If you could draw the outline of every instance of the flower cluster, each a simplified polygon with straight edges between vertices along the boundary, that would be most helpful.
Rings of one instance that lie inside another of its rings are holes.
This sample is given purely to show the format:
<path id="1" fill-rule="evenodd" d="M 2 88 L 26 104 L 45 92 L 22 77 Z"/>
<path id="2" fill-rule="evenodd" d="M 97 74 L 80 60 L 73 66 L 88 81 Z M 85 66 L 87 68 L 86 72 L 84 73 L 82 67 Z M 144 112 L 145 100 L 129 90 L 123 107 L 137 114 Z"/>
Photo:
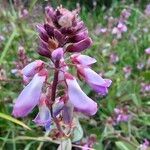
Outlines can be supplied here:
<path id="1" fill-rule="evenodd" d="M 108 20 L 108 24 L 107 27 L 103 27 L 97 26 L 95 32 L 95 34 L 100 35 L 98 34 L 109 35 L 110 32 L 113 35 L 115 35 L 117 39 L 121 39 L 122 38 L 122 34 L 126 32 L 127 32 L 128 28 L 127 27 L 127 21 L 131 14 L 129 9 L 123 9 L 121 13 L 119 18 L 114 18 L 111 16 L 112 17 L 105 16 L 105 20 L 106 19 Z"/>
<path id="2" fill-rule="evenodd" d="M 119 20 L 118 18 L 118 22 L 117 26 L 112 29 L 112 34 L 115 34 L 119 40 L 121 38 L 123 33 L 126 32 L 127 32 L 127 28 L 126 23 L 131 14 L 130 12 L 131 11 L 127 9 L 123 9 L 121 13 Z"/>
<path id="3" fill-rule="evenodd" d="M 131 66 L 125 66 L 124 68 L 123 66 L 123 71 L 125 75 L 125 78 L 128 78 L 131 74 L 132 70 Z"/>
<path id="4" fill-rule="evenodd" d="M 39 109 L 39 112 L 33 121 L 40 126 L 44 126 L 46 130 L 50 130 L 51 124 L 55 123 L 57 127 L 61 128 L 61 125 L 69 125 L 70 128 L 73 123 L 73 119 L 75 112 L 80 112 L 86 115 L 90 116 L 95 115 L 98 109 L 97 103 L 85 94 L 81 88 L 78 83 L 77 77 L 81 80 L 83 79 L 94 91 L 101 95 L 105 95 L 108 93 L 108 89 L 111 84 L 111 80 L 107 79 L 104 79 L 98 74 L 91 69 L 91 66 L 97 61 L 93 58 L 80 53 L 91 46 L 92 42 L 91 38 L 89 37 L 87 28 L 78 16 L 78 12 L 76 10 L 70 11 L 64 8 L 60 7 L 54 10 L 53 8 L 48 6 L 45 10 L 46 14 L 46 23 L 37 25 L 37 27 L 39 34 L 39 46 L 37 50 L 39 54 L 48 58 L 50 63 L 46 63 L 41 60 L 36 60 L 30 63 L 24 67 L 21 71 L 21 73 L 26 84 L 25 88 L 23 90 L 15 102 L 13 110 L 13 115 L 16 117 L 24 117 L 28 115 L 37 105 Z M 70 69 L 72 71 L 72 66 L 77 73 L 77 76 L 70 73 Z M 49 76 L 54 72 L 53 79 Z"/>
<path id="5" fill-rule="evenodd" d="M 150 90 L 150 84 L 148 83 L 141 83 L 141 94 L 142 92 L 145 96 L 149 94 Z"/>
<path id="6" fill-rule="evenodd" d="M 18 54 L 17 52 L 18 58 L 19 59 L 14 62 L 15 68 L 11 70 L 12 73 L 16 75 L 20 75 L 20 72 L 31 60 L 27 57 L 24 47 L 20 46 L 18 48 Z"/>
<path id="7" fill-rule="evenodd" d="M 116 117 L 115 121 L 117 124 L 121 122 L 127 122 L 131 116 L 129 114 L 127 107 L 123 108 L 116 108 L 114 109 L 115 115 L 115 119 Z"/>
<path id="8" fill-rule="evenodd" d="M 116 125 L 122 122 L 128 122 L 129 120 L 130 118 L 131 120 L 131 114 L 129 112 L 128 108 L 126 107 L 122 108 L 116 108 L 115 107 L 113 116 L 108 118 L 107 123 L 112 125 Z"/>

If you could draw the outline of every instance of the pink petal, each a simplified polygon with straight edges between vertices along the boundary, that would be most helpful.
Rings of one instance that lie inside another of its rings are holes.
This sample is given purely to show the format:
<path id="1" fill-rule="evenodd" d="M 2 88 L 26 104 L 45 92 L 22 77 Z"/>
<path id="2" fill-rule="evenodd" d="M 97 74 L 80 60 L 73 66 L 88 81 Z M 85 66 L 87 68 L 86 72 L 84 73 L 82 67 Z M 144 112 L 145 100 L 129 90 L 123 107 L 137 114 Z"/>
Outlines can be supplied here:
<path id="1" fill-rule="evenodd" d="M 64 36 L 59 30 L 55 29 L 54 30 L 54 36 L 57 40 L 57 42 L 58 40 L 60 44 L 63 44 L 64 42 Z"/>
<path id="2" fill-rule="evenodd" d="M 24 75 L 23 76 L 23 81 L 26 86 L 30 81 L 31 81 L 32 77 L 28 77 Z"/>
<path id="3" fill-rule="evenodd" d="M 63 57 L 64 51 L 63 53 L 63 48 L 58 48 L 54 50 L 51 55 L 53 60 L 55 61 L 59 60 Z"/>
<path id="4" fill-rule="evenodd" d="M 46 78 L 46 76 L 40 76 L 37 74 L 36 74 L 31 81 L 23 90 L 17 99 L 14 106 L 13 111 L 13 115 L 16 117 L 23 117 L 28 115 L 32 110 L 39 102 L 40 97 L 42 89 L 43 84 Z"/>
<path id="5" fill-rule="evenodd" d="M 73 63 L 78 64 L 80 64 L 84 66 L 88 66 L 94 64 L 96 61 L 97 60 L 89 56 L 85 55 L 77 54 L 73 54 L 72 56 L 71 54 L 71 59 Z"/>
<path id="6" fill-rule="evenodd" d="M 117 28 L 115 26 L 112 31 L 112 34 L 117 34 L 119 32 Z"/>
<path id="7" fill-rule="evenodd" d="M 80 111 L 83 112 L 88 115 L 94 115 L 97 111 L 97 103 L 96 103 L 83 92 L 77 82 L 75 78 L 71 75 L 66 73 L 65 75 L 66 81 L 68 88 L 68 96 L 70 101 L 74 106 L 76 108 Z"/>
<path id="8" fill-rule="evenodd" d="M 104 95 L 108 93 L 108 89 L 107 88 L 111 85 L 112 81 L 108 79 L 104 79 L 98 74 L 88 67 L 82 67 L 81 65 L 77 65 L 78 72 L 89 85 L 92 89 L 96 91 L 96 92 L 101 94 Z"/>
<path id="9" fill-rule="evenodd" d="M 21 73 L 27 77 L 31 77 L 34 76 L 37 72 L 43 68 L 44 62 L 40 60 L 35 60 L 37 61 L 32 62 L 23 68 L 21 72 L 23 72 Z"/>
<path id="10" fill-rule="evenodd" d="M 83 40 L 88 37 L 88 32 L 89 31 L 85 30 L 81 32 L 80 32 L 77 34 L 73 36 L 68 39 L 68 42 L 73 43 L 78 42 L 82 40 Z"/>
<path id="11" fill-rule="evenodd" d="M 36 28 L 37 26 L 37 30 L 39 33 L 40 38 L 46 42 L 48 42 L 48 38 L 49 38 L 47 33 L 46 30 L 45 30 L 43 25 L 37 25 Z"/>
<path id="12" fill-rule="evenodd" d="M 43 126 L 47 129 L 46 130 L 50 129 L 51 120 L 51 116 L 49 108 L 45 105 L 43 105 L 39 107 L 39 112 L 33 121 L 39 126 Z"/>
<path id="13" fill-rule="evenodd" d="M 71 52 L 80 52 L 88 48 L 92 45 L 92 40 L 89 38 L 87 38 L 79 42 L 74 44 L 70 44 L 66 49 L 66 51 Z"/>
<path id="14" fill-rule="evenodd" d="M 109 79 L 104 79 L 106 84 L 104 85 L 107 87 L 109 87 L 111 85 L 112 81 Z"/>
<path id="15" fill-rule="evenodd" d="M 108 93 L 108 88 L 104 86 L 97 85 L 90 83 L 88 83 L 91 88 L 96 92 L 104 96 Z"/>
<path id="16" fill-rule="evenodd" d="M 80 65 L 78 65 L 77 68 L 80 73 L 84 75 L 86 81 L 93 84 L 104 85 L 106 84 L 105 80 L 98 74 L 94 71 L 88 67 L 84 67 L 84 68 Z"/>
<path id="17" fill-rule="evenodd" d="M 64 106 L 64 102 L 63 99 L 62 101 L 60 97 L 55 99 L 55 103 L 53 105 L 53 116 L 56 117 L 62 110 Z"/>
<path id="18" fill-rule="evenodd" d="M 61 70 L 63 71 L 59 71 L 58 80 L 60 81 L 64 80 L 64 72 L 66 72 L 70 69 L 69 68 L 65 62 L 63 58 L 60 60 L 60 70 Z"/>
<path id="19" fill-rule="evenodd" d="M 70 124 L 71 126 L 73 117 L 73 112 L 74 108 L 72 104 L 68 101 L 64 106 L 62 111 L 63 121 L 65 124 Z"/>

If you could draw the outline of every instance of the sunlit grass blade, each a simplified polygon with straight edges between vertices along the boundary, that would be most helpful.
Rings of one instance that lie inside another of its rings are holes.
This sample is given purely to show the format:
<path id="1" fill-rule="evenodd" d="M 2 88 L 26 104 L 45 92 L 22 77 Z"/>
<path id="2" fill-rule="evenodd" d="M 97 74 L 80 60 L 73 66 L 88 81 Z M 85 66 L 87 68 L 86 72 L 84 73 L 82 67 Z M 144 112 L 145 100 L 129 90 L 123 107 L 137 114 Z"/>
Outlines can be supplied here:
<path id="1" fill-rule="evenodd" d="M 20 121 L 8 115 L 4 114 L 0 112 L 0 118 L 2 118 L 8 120 L 21 126 L 29 130 L 31 130 L 31 128 L 27 126 L 27 125 Z"/>
<path id="2" fill-rule="evenodd" d="M 2 63 L 5 56 L 6 56 L 7 52 L 8 51 L 11 44 L 17 34 L 17 33 L 16 29 L 14 29 L 8 41 L 5 46 L 0 58 L 0 65 Z"/>

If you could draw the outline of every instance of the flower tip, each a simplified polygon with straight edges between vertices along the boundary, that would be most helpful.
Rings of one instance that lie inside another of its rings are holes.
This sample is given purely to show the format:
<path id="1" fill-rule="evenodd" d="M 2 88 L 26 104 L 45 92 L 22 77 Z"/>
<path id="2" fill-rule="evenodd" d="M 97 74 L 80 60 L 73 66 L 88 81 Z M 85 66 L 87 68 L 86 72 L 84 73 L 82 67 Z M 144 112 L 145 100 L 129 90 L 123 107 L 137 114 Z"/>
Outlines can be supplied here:
<path id="1" fill-rule="evenodd" d="M 111 86 L 112 82 L 112 80 L 108 79 L 104 79 L 106 83 L 106 86 L 109 87 Z"/>
<path id="2" fill-rule="evenodd" d="M 12 112 L 12 116 L 14 116 L 16 118 L 23 117 L 27 116 L 26 112 L 25 114 L 24 111 L 22 111 L 16 110 L 18 109 L 14 107 L 13 111 Z"/>
<path id="3" fill-rule="evenodd" d="M 98 106 L 96 102 L 94 102 L 93 106 L 94 104 L 93 108 L 95 109 L 91 109 L 91 112 L 90 110 L 88 115 L 92 116 L 96 114 L 98 109 Z"/>
<path id="4" fill-rule="evenodd" d="M 92 44 L 93 43 L 91 37 L 90 39 L 89 37 L 79 42 L 69 45 L 66 49 L 68 52 L 80 52 L 90 47 Z"/>
<path id="5" fill-rule="evenodd" d="M 57 48 L 57 49 L 53 51 L 51 55 L 53 60 L 55 61 L 59 60 L 63 57 L 64 51 L 63 53 L 63 48 Z"/>
<path id="6" fill-rule="evenodd" d="M 67 73 L 64 74 L 64 75 L 66 79 L 73 80 L 74 80 L 74 78 L 71 74 Z"/>

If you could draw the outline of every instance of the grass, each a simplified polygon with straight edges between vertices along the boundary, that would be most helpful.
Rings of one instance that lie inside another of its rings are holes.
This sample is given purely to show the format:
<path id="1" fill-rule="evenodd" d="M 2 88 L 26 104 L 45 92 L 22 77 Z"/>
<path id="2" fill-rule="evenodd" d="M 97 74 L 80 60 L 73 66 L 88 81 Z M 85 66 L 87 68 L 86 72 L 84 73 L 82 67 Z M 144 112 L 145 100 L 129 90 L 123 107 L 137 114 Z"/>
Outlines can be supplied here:
<path id="1" fill-rule="evenodd" d="M 89 29 L 89 32 L 94 42 L 93 47 L 86 51 L 87 54 L 97 59 L 97 64 L 93 65 L 97 72 L 104 72 L 104 76 L 111 79 L 113 83 L 107 96 L 102 98 L 97 96 L 89 87 L 83 85 L 85 92 L 91 97 L 97 100 L 100 108 L 97 114 L 94 118 L 82 119 L 80 120 L 84 133 L 85 138 L 94 133 L 97 137 L 97 142 L 95 145 L 95 149 L 100 150 L 136 150 L 145 139 L 150 139 L 150 111 L 149 92 L 146 96 L 140 91 L 142 82 L 146 83 L 150 83 L 150 75 L 149 66 L 146 64 L 149 56 L 145 54 L 144 50 L 150 46 L 150 37 L 149 33 L 150 29 L 150 20 L 144 13 L 140 6 L 133 3 L 131 5 L 119 3 L 112 5 L 111 9 L 98 8 L 94 11 L 87 11 L 85 7 L 81 11 L 81 17 Z M 30 8 L 30 13 L 28 19 L 22 19 L 18 18 L 18 13 L 14 8 L 12 4 L 7 7 L 10 9 L 2 8 L 0 10 L 0 27 L 1 33 L 6 39 L 0 44 L 0 69 L 3 68 L 6 72 L 7 80 L 0 82 L 0 148 L 6 150 L 12 149 L 17 150 L 22 149 L 26 150 L 35 149 L 48 149 L 55 150 L 59 142 L 49 138 L 40 127 L 36 127 L 31 118 L 35 115 L 36 110 L 27 118 L 21 119 L 18 121 L 11 117 L 12 106 L 13 102 L 23 87 L 20 83 L 20 78 L 15 76 L 11 73 L 11 69 L 15 68 L 14 61 L 17 60 L 17 50 L 19 45 L 24 46 L 28 56 L 34 60 L 41 57 L 35 52 L 37 47 L 37 33 L 35 28 L 35 24 L 43 22 L 43 13 L 38 4 L 33 8 L 33 4 L 38 3 L 34 0 Z M 131 8 L 131 15 L 127 21 L 128 31 L 124 33 L 121 39 L 117 40 L 117 44 L 113 44 L 113 40 L 117 38 L 111 34 L 106 35 L 95 35 L 95 29 L 98 24 L 106 28 L 108 22 L 103 18 L 112 16 L 118 18 L 123 8 Z M 127 106 L 132 117 L 128 122 L 123 122 L 115 126 L 108 123 L 108 119 L 114 115 L 114 108 L 119 107 L 125 107 Z M 109 61 L 109 55 L 114 52 L 118 55 L 119 59 L 118 63 L 112 64 Z M 130 65 L 132 69 L 131 75 L 126 79 L 122 68 Z M 141 70 L 137 69 L 137 63 L 144 63 L 145 67 Z M 146 28 L 148 32 L 142 30 Z M 31 129 L 33 130 L 26 130 L 25 128 Z M 69 7 L 69 3 L 66 5 Z"/>

